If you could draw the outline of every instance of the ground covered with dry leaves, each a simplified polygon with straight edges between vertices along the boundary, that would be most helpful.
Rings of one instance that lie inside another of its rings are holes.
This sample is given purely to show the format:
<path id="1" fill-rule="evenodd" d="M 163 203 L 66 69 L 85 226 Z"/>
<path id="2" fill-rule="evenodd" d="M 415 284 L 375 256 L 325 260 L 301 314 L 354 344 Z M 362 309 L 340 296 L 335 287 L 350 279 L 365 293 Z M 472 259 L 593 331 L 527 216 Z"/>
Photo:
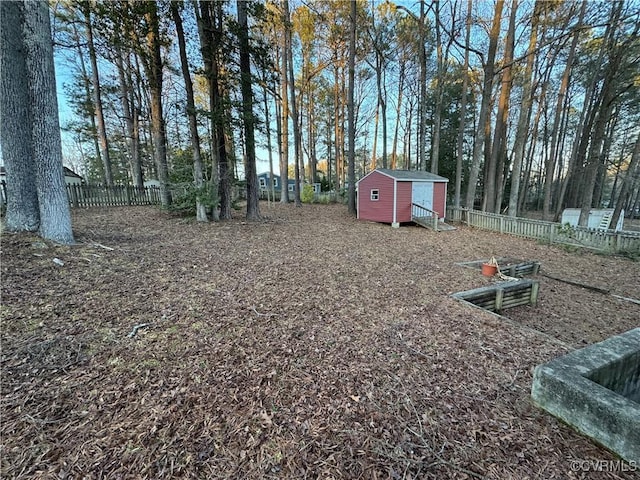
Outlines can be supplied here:
<path id="1" fill-rule="evenodd" d="M 449 294 L 489 284 L 479 271 L 455 264 L 494 256 L 541 261 L 542 273 L 598 287 L 624 297 L 637 297 L 640 290 L 640 264 L 624 258 L 569 251 L 531 241 L 467 228 L 438 233 L 412 226 L 397 229 L 348 217 L 345 206 L 263 206 L 264 222 L 246 223 L 242 218 L 206 226 L 147 207 L 74 210 L 75 247 L 57 247 L 25 234 L 2 234 L 1 477 L 10 478 L 444 479 L 449 478 L 525 479 L 636 478 L 629 472 L 573 472 L 573 461 L 615 460 L 614 456 L 535 407 L 529 399 L 533 368 L 568 351 L 639 326 L 640 305 L 537 275 L 541 283 L 539 305 L 504 311 L 508 320 L 456 301 Z"/>

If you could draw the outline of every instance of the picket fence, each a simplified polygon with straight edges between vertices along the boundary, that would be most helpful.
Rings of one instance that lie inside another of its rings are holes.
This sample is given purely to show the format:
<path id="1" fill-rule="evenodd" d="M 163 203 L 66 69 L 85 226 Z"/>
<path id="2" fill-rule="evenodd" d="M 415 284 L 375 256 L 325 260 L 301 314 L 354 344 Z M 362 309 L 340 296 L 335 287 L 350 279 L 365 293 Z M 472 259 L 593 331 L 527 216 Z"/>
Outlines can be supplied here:
<path id="1" fill-rule="evenodd" d="M 160 192 L 158 187 L 147 187 L 139 188 L 132 186 L 109 186 L 78 184 L 67 184 L 66 188 L 70 204 L 70 206 L 75 208 L 145 205 L 155 205 L 160 204 Z M 3 209 L 6 205 L 6 184 L 4 181 L 0 183 L 0 198 Z"/>
<path id="2" fill-rule="evenodd" d="M 140 188 L 133 186 L 111 186 L 89 185 L 69 185 L 67 187 L 67 191 L 71 207 L 98 207 L 121 206 L 144 205 L 155 205 L 160 204 L 160 191 L 158 187 L 144 187 Z"/>
<path id="3" fill-rule="evenodd" d="M 573 227 L 558 223 L 518 217 L 511 217 L 503 215 L 449 206 L 447 210 L 447 220 L 455 222 L 460 222 L 476 228 L 553 243 L 576 246 L 611 252 L 640 252 L 640 232 L 593 229 L 582 227 Z"/>

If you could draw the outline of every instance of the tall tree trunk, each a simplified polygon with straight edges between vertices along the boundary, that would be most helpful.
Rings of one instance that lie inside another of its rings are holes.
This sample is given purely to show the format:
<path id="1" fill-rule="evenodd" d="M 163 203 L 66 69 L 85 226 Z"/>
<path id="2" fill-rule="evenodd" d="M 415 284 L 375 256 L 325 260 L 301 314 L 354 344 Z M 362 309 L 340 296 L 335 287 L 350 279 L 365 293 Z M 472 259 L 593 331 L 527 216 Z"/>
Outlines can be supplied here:
<path id="1" fill-rule="evenodd" d="M 622 2 L 612 5 L 610 24 L 608 25 L 604 43 L 608 45 L 609 59 L 602 86 L 597 117 L 593 131 L 590 136 L 590 144 L 584 178 L 584 187 L 582 191 L 581 210 L 578 224 L 586 227 L 592 204 L 599 164 L 607 125 L 614 106 L 614 99 L 616 92 L 618 71 L 621 60 L 621 47 L 616 45 L 615 30 L 623 8 Z"/>
<path id="2" fill-rule="evenodd" d="M 220 5 L 215 2 L 200 1 L 196 10 L 201 49 L 207 78 L 210 116 L 212 169 L 211 179 L 213 200 L 218 202 L 218 206 L 213 208 L 213 221 L 231 218 L 231 195 L 228 174 L 228 166 L 225 133 L 225 118 L 220 84 L 219 53 L 222 34 Z"/>
<path id="3" fill-rule="evenodd" d="M 205 193 L 203 173 L 203 166 L 197 122 L 193 88 L 186 51 L 186 46 L 182 22 L 177 2 L 171 1 L 171 12 L 175 24 L 178 41 L 182 73 L 185 84 L 186 104 L 186 112 L 189 123 L 190 138 L 192 149 L 193 169 L 194 185 L 197 191 L 196 196 L 196 219 L 200 222 L 206 222 L 208 219 L 204 199 Z"/>
<path id="4" fill-rule="evenodd" d="M 582 132 L 591 132 L 596 115 L 598 102 L 598 96 L 594 91 L 599 75 L 595 74 L 585 95 L 584 106 L 581 112 L 580 118 L 574 139 L 566 175 L 562 185 L 555 216 L 557 219 L 565 205 L 578 206 L 578 197 L 580 190 L 584 160 L 590 137 Z"/>
<path id="5" fill-rule="evenodd" d="M 82 47 L 84 40 L 81 40 L 75 22 L 71 25 L 78 55 L 80 72 L 84 90 L 86 102 L 87 105 L 92 104 L 93 106 L 93 96 L 91 90 L 91 81 L 86 68 L 86 64 Z M 83 107 L 83 113 L 85 113 L 91 128 L 91 132 L 97 132 L 95 112 L 95 108 L 89 111 Z M 103 166 L 99 140 L 97 134 L 93 134 L 92 137 L 95 154 L 99 165 Z"/>
<path id="6" fill-rule="evenodd" d="M 566 66 L 562 78 L 557 100 L 551 136 L 551 151 L 545 169 L 546 173 L 544 185 L 544 193 L 543 216 L 544 220 L 550 220 L 551 216 L 552 200 L 552 189 L 554 178 L 555 167 L 557 163 L 559 146 L 559 132 L 562 118 L 561 115 L 564 111 L 564 105 L 578 42 L 579 38 L 579 29 L 574 34 L 572 42 L 566 62 Z M 578 28 L 582 25 L 583 20 L 586 10 L 587 1 L 583 1 L 578 21 Z"/>
<path id="7" fill-rule="evenodd" d="M 469 61 L 470 51 L 469 53 L 472 13 L 472 0 L 468 0 L 467 9 L 466 27 L 464 57 L 462 94 L 460 108 L 460 119 L 457 138 L 456 155 L 456 173 L 455 184 L 454 203 L 455 207 L 459 208 L 461 204 L 461 195 L 462 177 L 464 150 L 464 137 L 466 125 L 466 120 L 467 102 L 469 83 Z"/>
<path id="8" fill-rule="evenodd" d="M 376 64 L 375 70 L 376 78 L 377 97 L 376 122 L 376 134 L 374 137 L 374 144 L 377 144 L 377 130 L 379 117 L 381 118 L 382 128 L 382 165 L 384 169 L 388 168 L 387 145 L 387 121 L 386 108 L 385 87 L 383 77 L 383 64 L 384 62 L 382 53 L 379 46 L 375 44 Z M 375 147 L 374 148 L 374 158 L 375 156 Z"/>
<path id="9" fill-rule="evenodd" d="M 243 121 L 245 136 L 245 150 L 246 154 L 245 173 L 247 185 L 247 207 L 246 216 L 248 220 L 257 220 L 261 218 L 259 204 L 258 185 L 255 152 L 254 124 L 252 83 L 250 59 L 249 33 L 246 2 L 242 0 L 237 0 L 237 11 L 239 27 L 239 49 L 241 82 L 242 104 Z"/>
<path id="10" fill-rule="evenodd" d="M 398 84 L 398 90 L 394 131 L 393 143 L 391 157 L 391 169 L 397 169 L 397 150 L 399 133 L 400 117 L 403 99 L 403 90 L 405 82 L 405 72 L 406 70 L 404 62 L 399 65 Z"/>
<path id="11" fill-rule="evenodd" d="M 23 39 L 24 7 L 23 2 L 0 2 L 0 118 L 0 144 L 7 175 L 7 196 L 6 225 L 7 231 L 37 231 L 40 222 L 38 200 L 35 178 L 36 172 L 32 142 L 30 142 L 32 118 L 31 105 L 27 81 L 28 77 L 26 60 L 27 52 Z"/>
<path id="12" fill-rule="evenodd" d="M 506 142 L 507 125 L 509 113 L 509 102 L 512 83 L 512 64 L 514 45 L 516 12 L 518 4 L 517 0 L 512 1 L 508 31 L 505 41 L 504 66 L 502 72 L 501 87 L 493 141 L 487 173 L 485 180 L 485 202 L 487 212 L 499 213 L 501 209 L 501 202 L 502 196 L 501 191 Z"/>
<path id="13" fill-rule="evenodd" d="M 155 163 L 144 165 L 141 152 L 150 150 L 149 145 L 149 123 L 144 120 L 148 111 L 148 96 L 142 86 L 144 80 L 144 76 L 142 72 L 140 57 L 134 49 L 133 55 L 125 58 L 129 74 L 129 80 L 131 87 L 131 91 L 130 102 L 132 107 L 133 123 L 133 140 L 138 146 L 140 168 L 142 180 L 147 176 L 157 178 L 157 174 L 151 173 L 150 169 L 153 170 Z"/>
<path id="14" fill-rule="evenodd" d="M 516 217 L 518 213 L 518 201 L 520 189 L 521 172 L 524 155 L 525 146 L 531 114 L 531 109 L 533 102 L 532 92 L 533 76 L 533 69 L 535 58 L 535 51 L 537 41 L 539 21 L 543 6 L 542 0 L 536 0 L 534 8 L 525 69 L 521 107 L 519 113 L 513 155 L 513 161 L 509 202 L 508 215 L 512 217 Z"/>
<path id="15" fill-rule="evenodd" d="M 276 123 L 276 135 L 278 151 L 278 164 L 280 172 L 280 184 L 279 186 L 281 190 L 280 200 L 284 194 L 284 190 L 283 185 L 285 185 L 283 179 L 285 178 L 282 172 L 283 160 L 282 137 L 283 139 L 282 127 L 283 129 L 282 123 L 283 119 L 282 112 L 282 106 L 278 99 L 278 91 L 280 82 L 274 78 L 273 83 L 274 111 Z"/>
<path id="16" fill-rule="evenodd" d="M 349 46 L 348 69 L 348 97 L 347 101 L 348 113 L 348 143 L 349 141 L 348 152 L 348 210 L 353 216 L 356 212 L 355 171 L 355 124 L 354 101 L 355 77 L 356 24 L 357 13 L 356 6 L 356 0 L 351 0 L 350 5 L 350 27 Z M 383 161 L 386 165 L 386 137 L 383 141 Z M 385 136 L 386 130 L 383 108 L 383 130 Z"/>
<path id="17" fill-rule="evenodd" d="M 151 121 L 155 160 L 160 186 L 160 192 L 161 204 L 163 208 L 168 208 L 171 203 L 171 194 L 168 181 L 168 167 L 166 145 L 165 121 L 163 114 L 162 96 L 163 74 L 159 21 L 156 2 L 150 1 L 145 3 L 147 8 L 145 15 L 149 29 L 146 40 L 148 57 L 145 63 L 149 85 Z"/>
<path id="18" fill-rule="evenodd" d="M 315 112 L 315 105 L 313 92 L 310 91 L 309 101 L 307 105 L 308 111 L 308 138 L 309 160 L 311 183 L 318 183 L 317 166 L 317 130 Z"/>
<path id="19" fill-rule="evenodd" d="M 594 188 L 593 206 L 599 208 L 602 203 L 603 194 L 608 175 L 609 162 L 611 147 L 615 140 L 614 136 L 616 132 L 616 128 L 620 117 L 620 108 L 615 107 L 613 110 L 609 118 L 607 126 L 601 154 L 597 172 L 595 190 Z"/>
<path id="20" fill-rule="evenodd" d="M 113 178 L 111 161 L 109 151 L 109 144 L 106 132 L 102 101 L 101 88 L 96 54 L 94 42 L 90 3 L 87 1 L 82 1 L 81 6 L 84 17 L 84 22 L 86 30 L 88 48 L 92 73 L 93 93 L 93 97 L 97 127 L 97 134 L 99 141 L 103 166 L 105 183 L 109 186 L 113 185 Z"/>
<path id="21" fill-rule="evenodd" d="M 127 132 L 127 141 L 130 157 L 130 166 L 131 176 L 134 185 L 138 188 L 143 188 L 143 177 L 140 159 L 140 148 L 137 127 L 137 110 L 135 105 L 132 101 L 133 95 L 129 72 L 125 68 L 122 49 L 116 46 L 115 61 L 118 72 L 120 95 Z"/>
<path id="22" fill-rule="evenodd" d="M 420 75 L 419 86 L 420 84 L 419 97 L 419 130 L 418 134 L 419 138 L 419 162 L 421 171 L 426 171 L 426 124 L 427 108 L 426 71 L 427 67 L 426 62 L 427 58 L 425 45 L 426 41 L 425 23 L 426 21 L 425 0 L 420 0 L 419 35 L 420 44 L 419 49 Z"/>
<path id="23" fill-rule="evenodd" d="M 290 112 L 293 126 L 294 140 L 294 152 L 295 156 L 294 163 L 295 180 L 294 189 L 294 202 L 297 207 L 301 206 L 300 188 L 301 178 L 300 174 L 301 146 L 301 137 L 297 106 L 297 101 L 295 89 L 295 80 L 293 64 L 293 53 L 291 25 L 288 0 L 283 0 L 283 5 L 285 25 L 285 55 L 288 56 L 288 72 L 284 73 L 289 76 Z"/>
<path id="24" fill-rule="evenodd" d="M 636 140 L 631 159 L 624 178 L 619 197 L 612 216 L 610 224 L 614 229 L 617 224 L 622 210 L 626 204 L 632 190 L 633 183 L 639 178 L 640 170 L 640 133 Z"/>
<path id="25" fill-rule="evenodd" d="M 565 205 L 574 206 L 578 206 L 578 196 L 581 190 L 582 170 L 585 157 L 589 141 L 589 131 L 590 133 L 595 119 L 600 97 L 595 90 L 601 79 L 601 73 L 599 68 L 592 73 L 591 80 L 584 95 L 584 99 L 583 106 L 575 135 L 568 166 L 568 170 L 562 185 L 556 209 L 555 218 L 559 218 L 562 211 Z M 601 42 L 598 57 L 594 65 L 602 65 L 606 49 L 606 42 Z M 612 26 L 609 23 L 605 32 L 605 37 L 609 37 Z"/>
<path id="26" fill-rule="evenodd" d="M 444 85 L 445 67 L 444 63 L 442 43 L 440 23 L 440 1 L 434 1 L 435 17 L 436 45 L 437 62 L 436 85 L 435 93 L 436 97 L 433 119 L 433 132 L 431 144 L 431 173 L 438 174 L 439 164 L 439 153 L 441 130 L 441 118 L 444 90 Z"/>
<path id="27" fill-rule="evenodd" d="M 269 178 L 270 184 L 268 188 L 270 192 L 270 195 L 272 202 L 275 198 L 274 172 L 273 163 L 272 143 L 271 134 L 271 125 L 270 112 L 268 98 L 268 90 L 265 82 L 263 85 L 263 95 L 265 114 L 265 124 L 267 144 L 268 157 L 269 165 Z"/>
<path id="28" fill-rule="evenodd" d="M 53 51 L 48 3 L 44 1 L 24 1 L 24 25 L 23 32 L 26 49 L 26 63 L 28 76 L 25 81 L 29 88 L 31 109 L 31 138 L 36 169 L 36 183 L 40 218 L 39 233 L 41 237 L 63 244 L 70 244 L 74 243 L 69 202 L 64 178 L 62 152 L 57 101 Z"/>
<path id="29" fill-rule="evenodd" d="M 376 107 L 374 119 L 374 127 L 373 142 L 371 160 L 371 170 L 375 170 L 377 167 L 377 145 L 378 139 L 379 117 L 379 113 L 380 109 L 378 104 Z M 386 168 L 386 164 L 383 162 L 383 168 Z"/>
<path id="30" fill-rule="evenodd" d="M 281 149 L 280 172 L 282 185 L 281 190 L 281 203 L 289 203 L 288 180 L 289 148 L 289 134 L 288 130 L 289 120 L 289 67 L 288 44 L 287 35 L 284 35 L 282 41 L 282 68 L 280 73 L 281 79 L 281 131 Z M 283 22 L 289 22 L 289 18 L 283 14 Z"/>
<path id="31" fill-rule="evenodd" d="M 504 6 L 504 0 L 497 0 L 494 12 L 493 22 L 489 38 L 489 45 L 487 59 L 484 68 L 484 75 L 481 105 L 478 120 L 478 126 L 474 145 L 472 161 L 469 177 L 469 182 L 467 187 L 466 204 L 466 208 L 473 209 L 475 200 L 476 186 L 481 165 L 482 155 L 485 137 L 485 131 L 484 127 L 489 117 L 492 92 L 493 88 L 493 79 L 495 68 L 495 59 L 500 29 L 502 11 Z"/>
<path id="32" fill-rule="evenodd" d="M 616 171 L 614 178 L 614 182 L 612 188 L 607 208 L 614 208 L 618 194 L 618 185 L 620 181 L 620 177 L 622 172 L 622 166 L 625 159 L 626 149 L 628 145 L 628 138 L 629 130 L 625 130 L 617 160 L 615 163 Z"/>
<path id="33" fill-rule="evenodd" d="M 222 69 L 221 52 L 223 47 L 224 31 L 223 27 L 224 19 L 223 2 L 211 2 L 210 7 L 212 12 L 213 26 L 213 49 L 214 61 L 212 62 L 214 83 L 213 95 L 214 115 L 216 122 L 216 134 L 219 181 L 220 207 L 220 216 L 222 220 L 232 219 L 232 184 L 233 170 L 229 165 L 229 154 L 234 151 L 227 148 L 227 131 L 226 127 L 228 118 L 225 104 L 231 103 L 224 101 L 225 93 Z"/>

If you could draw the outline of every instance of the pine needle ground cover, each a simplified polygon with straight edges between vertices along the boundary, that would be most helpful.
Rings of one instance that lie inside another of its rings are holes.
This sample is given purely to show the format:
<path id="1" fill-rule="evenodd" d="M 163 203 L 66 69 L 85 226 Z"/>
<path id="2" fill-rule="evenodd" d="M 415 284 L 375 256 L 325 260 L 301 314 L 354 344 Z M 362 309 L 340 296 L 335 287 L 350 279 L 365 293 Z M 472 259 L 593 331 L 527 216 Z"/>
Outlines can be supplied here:
<path id="1" fill-rule="evenodd" d="M 56 247 L 29 235 L 2 233 L 1 477 L 5 478 L 284 478 L 413 479 L 472 478 L 505 479 L 637 478 L 630 471 L 577 472 L 575 467 L 616 460 L 614 456 L 535 407 L 529 399 L 533 368 L 562 354 L 638 326 L 640 304 L 541 276 L 537 307 L 519 307 L 506 312 L 508 319 L 457 302 L 449 294 L 489 284 L 479 272 L 454 264 L 493 256 L 540 260 L 543 273 L 598 287 L 621 297 L 637 297 L 640 290 L 640 263 L 623 258 L 569 251 L 526 240 L 465 228 L 439 233 L 416 227 L 395 228 L 352 219 L 343 206 L 261 206 L 266 220 L 248 224 L 242 218 L 206 226 L 147 207 L 75 210 L 73 221 L 78 246 Z"/>

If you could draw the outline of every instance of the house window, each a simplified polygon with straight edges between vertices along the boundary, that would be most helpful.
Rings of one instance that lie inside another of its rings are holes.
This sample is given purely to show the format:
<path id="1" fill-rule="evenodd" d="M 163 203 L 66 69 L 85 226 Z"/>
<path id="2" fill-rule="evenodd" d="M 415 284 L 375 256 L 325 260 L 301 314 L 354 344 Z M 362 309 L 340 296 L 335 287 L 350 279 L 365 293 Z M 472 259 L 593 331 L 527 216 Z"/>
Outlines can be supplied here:
<path id="1" fill-rule="evenodd" d="M 379 199 L 379 189 L 371 189 L 371 192 L 370 197 L 371 201 L 378 201 Z"/>
<path id="2" fill-rule="evenodd" d="M 293 192 L 294 190 L 294 184 L 289 184 L 288 186 L 288 190 L 289 192 Z"/>
<path id="3" fill-rule="evenodd" d="M 278 179 L 274 177 L 273 180 L 273 186 L 276 187 L 278 186 Z"/>
<path id="4" fill-rule="evenodd" d="M 260 177 L 259 180 L 259 184 L 260 188 L 266 188 L 266 179 L 262 177 Z"/>

